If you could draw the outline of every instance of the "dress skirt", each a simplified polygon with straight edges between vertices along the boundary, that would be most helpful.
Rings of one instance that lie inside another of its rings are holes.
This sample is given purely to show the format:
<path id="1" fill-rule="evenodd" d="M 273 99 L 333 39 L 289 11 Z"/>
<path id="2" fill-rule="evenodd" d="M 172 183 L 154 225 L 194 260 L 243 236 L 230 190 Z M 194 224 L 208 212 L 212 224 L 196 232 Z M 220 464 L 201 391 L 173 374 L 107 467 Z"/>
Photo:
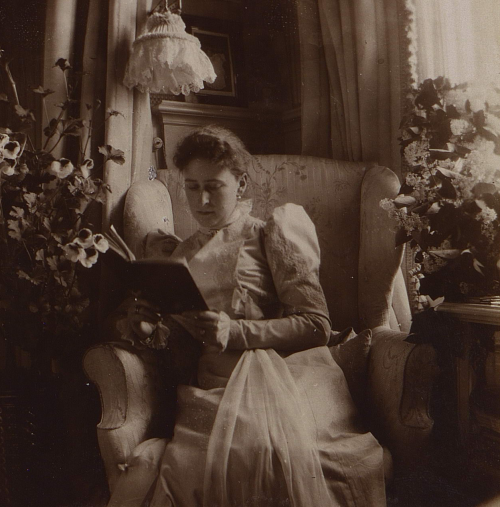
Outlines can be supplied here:
<path id="1" fill-rule="evenodd" d="M 175 429 L 173 437 L 166 447 L 152 501 L 151 507 L 295 506 L 300 507 L 323 506 L 384 506 L 385 502 L 382 449 L 374 437 L 361 426 L 341 369 L 333 360 L 327 347 L 317 347 L 282 357 L 272 349 L 247 350 L 242 353 L 225 387 L 206 389 L 189 386 L 179 386 Z M 216 360 L 225 362 L 224 353 Z"/>

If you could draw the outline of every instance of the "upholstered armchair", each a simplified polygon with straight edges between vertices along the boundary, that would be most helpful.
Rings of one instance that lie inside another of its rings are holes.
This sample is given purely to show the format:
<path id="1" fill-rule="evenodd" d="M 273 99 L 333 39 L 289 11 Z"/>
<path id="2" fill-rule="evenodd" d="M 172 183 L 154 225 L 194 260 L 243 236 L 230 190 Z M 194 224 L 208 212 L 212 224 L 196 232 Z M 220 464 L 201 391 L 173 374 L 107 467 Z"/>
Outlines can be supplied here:
<path id="1" fill-rule="evenodd" d="M 380 199 L 397 195 L 399 184 L 396 175 L 386 167 L 301 156 L 266 155 L 256 157 L 249 175 L 251 180 L 249 193 L 254 203 L 254 214 L 265 219 L 275 206 L 287 202 L 303 205 L 315 224 L 322 252 L 321 280 L 327 300 L 334 331 L 352 326 L 358 332 L 369 327 L 373 334 L 369 352 L 362 410 L 369 428 L 389 451 L 396 474 L 406 473 L 421 460 L 428 446 L 433 423 L 429 413 L 430 394 L 436 370 L 434 350 L 428 345 L 416 345 L 405 341 L 411 322 L 410 308 L 401 269 L 402 249 L 395 247 L 394 225 L 379 205 Z M 97 385 L 102 400 L 102 418 L 97 427 L 99 443 L 111 490 L 137 445 L 147 439 L 161 436 L 174 411 L 171 392 L 163 385 L 156 355 L 151 350 L 139 352 L 113 342 L 96 345 L 85 355 L 84 368 L 89 378 Z M 128 191 L 123 219 L 125 239 L 138 257 L 143 256 L 143 240 L 148 232 L 161 229 L 185 238 L 197 228 L 189 214 L 183 193 L 181 176 L 172 170 L 165 182 L 158 180 L 136 183 Z"/>

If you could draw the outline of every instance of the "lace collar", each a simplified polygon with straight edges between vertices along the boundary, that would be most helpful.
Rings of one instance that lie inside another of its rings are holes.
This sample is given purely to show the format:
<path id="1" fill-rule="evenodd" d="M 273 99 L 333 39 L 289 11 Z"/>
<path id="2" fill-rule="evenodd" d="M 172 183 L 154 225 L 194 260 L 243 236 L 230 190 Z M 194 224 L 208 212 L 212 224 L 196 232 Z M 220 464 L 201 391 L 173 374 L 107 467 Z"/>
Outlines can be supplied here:
<path id="1" fill-rule="evenodd" d="M 205 235 L 211 236 L 215 236 L 220 230 L 226 228 L 251 212 L 253 204 L 251 198 L 243 201 L 238 202 L 235 208 L 231 214 L 227 222 L 222 226 L 218 228 L 208 228 L 200 226 L 198 231 Z"/>

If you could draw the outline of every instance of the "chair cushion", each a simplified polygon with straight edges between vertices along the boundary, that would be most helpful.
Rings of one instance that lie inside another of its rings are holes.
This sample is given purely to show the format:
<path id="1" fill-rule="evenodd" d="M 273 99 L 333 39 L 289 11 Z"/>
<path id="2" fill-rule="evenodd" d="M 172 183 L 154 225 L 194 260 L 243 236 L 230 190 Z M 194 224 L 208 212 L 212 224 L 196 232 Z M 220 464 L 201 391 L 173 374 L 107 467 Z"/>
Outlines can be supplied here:
<path id="1" fill-rule="evenodd" d="M 372 331 L 368 329 L 356 334 L 352 328 L 348 328 L 340 333 L 333 333 L 330 343 L 336 343 L 329 346 L 330 351 L 334 359 L 343 371 L 353 400 L 358 409 L 362 411 L 365 407 L 368 376 L 368 360 L 372 337 Z M 340 334 L 340 341 L 337 339 Z"/>

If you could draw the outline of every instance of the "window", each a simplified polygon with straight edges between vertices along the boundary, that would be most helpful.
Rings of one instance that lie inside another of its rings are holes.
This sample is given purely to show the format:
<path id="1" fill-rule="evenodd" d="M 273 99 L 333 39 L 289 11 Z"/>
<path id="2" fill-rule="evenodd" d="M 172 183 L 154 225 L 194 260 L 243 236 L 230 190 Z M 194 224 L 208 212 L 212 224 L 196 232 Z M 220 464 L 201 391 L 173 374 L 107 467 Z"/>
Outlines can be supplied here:
<path id="1" fill-rule="evenodd" d="M 413 24 L 411 32 L 413 41 L 414 65 L 414 76 L 419 83 L 427 78 L 446 77 L 454 84 L 466 82 L 481 82 L 485 84 L 494 83 L 500 86 L 500 0 L 407 0 L 413 14 Z"/>

